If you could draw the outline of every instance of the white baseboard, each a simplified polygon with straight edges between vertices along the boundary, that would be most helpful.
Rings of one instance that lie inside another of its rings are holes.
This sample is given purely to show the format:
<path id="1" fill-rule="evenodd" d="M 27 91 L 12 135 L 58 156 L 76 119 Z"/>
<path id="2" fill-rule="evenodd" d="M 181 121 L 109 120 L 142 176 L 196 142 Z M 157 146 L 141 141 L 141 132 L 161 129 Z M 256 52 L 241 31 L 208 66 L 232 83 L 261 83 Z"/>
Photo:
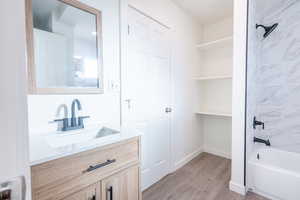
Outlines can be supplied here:
<path id="1" fill-rule="evenodd" d="M 252 190 L 252 192 L 259 195 L 268 199 L 277 200 L 281 200 L 275 197 L 260 191 L 256 190 Z"/>
<path id="2" fill-rule="evenodd" d="M 199 155 L 204 152 L 208 153 L 222 157 L 229 159 L 231 159 L 231 155 L 229 153 L 223 152 L 210 148 L 204 147 L 205 148 L 200 148 L 197 150 L 189 154 L 179 161 L 175 163 L 173 168 L 172 171 L 173 172 L 179 169 L 192 160 Z"/>
<path id="3" fill-rule="evenodd" d="M 229 185 L 229 189 L 234 192 L 238 193 L 242 195 L 246 195 L 246 187 L 243 185 L 238 184 L 231 181 L 230 181 Z"/>
<path id="4" fill-rule="evenodd" d="M 209 153 L 215 155 L 229 159 L 231 159 L 231 157 L 230 153 L 226 152 L 220 151 L 219 150 L 207 147 L 204 147 L 203 152 Z"/>
<path id="5" fill-rule="evenodd" d="M 173 172 L 179 169 L 192 160 L 203 152 L 203 148 L 199 148 L 199 149 L 189 154 L 179 161 L 177 162 L 175 162 L 172 172 L 173 170 Z"/>

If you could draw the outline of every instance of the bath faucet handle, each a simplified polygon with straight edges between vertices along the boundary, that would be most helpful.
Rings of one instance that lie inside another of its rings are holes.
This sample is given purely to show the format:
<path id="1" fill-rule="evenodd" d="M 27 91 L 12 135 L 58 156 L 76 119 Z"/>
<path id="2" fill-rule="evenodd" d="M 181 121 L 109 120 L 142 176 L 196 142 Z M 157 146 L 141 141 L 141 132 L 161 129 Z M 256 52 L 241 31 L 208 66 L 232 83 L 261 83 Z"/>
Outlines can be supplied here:
<path id="1" fill-rule="evenodd" d="M 253 129 L 256 129 L 256 126 L 262 126 L 263 131 L 265 128 L 265 123 L 261 121 L 258 121 L 256 117 L 256 115 L 253 120 Z"/>

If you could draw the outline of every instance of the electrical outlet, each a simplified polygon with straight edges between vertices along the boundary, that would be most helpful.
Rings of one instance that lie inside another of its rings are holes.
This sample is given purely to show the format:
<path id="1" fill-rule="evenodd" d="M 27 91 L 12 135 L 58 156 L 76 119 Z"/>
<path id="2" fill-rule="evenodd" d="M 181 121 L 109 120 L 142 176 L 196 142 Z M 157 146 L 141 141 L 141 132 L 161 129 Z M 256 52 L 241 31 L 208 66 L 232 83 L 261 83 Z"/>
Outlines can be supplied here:
<path id="1" fill-rule="evenodd" d="M 9 189 L 5 189 L 7 190 L 0 191 L 0 200 L 11 200 L 11 190 Z"/>
<path id="2" fill-rule="evenodd" d="M 120 86 L 118 82 L 113 80 L 110 80 L 109 83 L 109 91 L 114 92 L 119 92 L 120 90 Z"/>
<path id="3" fill-rule="evenodd" d="M 25 200 L 26 189 L 26 185 L 25 178 L 26 177 L 23 176 L 19 177 L 13 178 L 6 182 L 0 183 L 0 200 Z"/>

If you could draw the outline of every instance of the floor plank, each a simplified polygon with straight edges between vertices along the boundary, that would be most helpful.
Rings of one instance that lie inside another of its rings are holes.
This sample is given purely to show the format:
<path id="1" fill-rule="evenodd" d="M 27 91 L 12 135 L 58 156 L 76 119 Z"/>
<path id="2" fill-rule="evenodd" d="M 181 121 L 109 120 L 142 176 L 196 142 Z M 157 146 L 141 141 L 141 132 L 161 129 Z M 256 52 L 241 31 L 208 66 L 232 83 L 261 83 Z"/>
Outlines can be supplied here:
<path id="1" fill-rule="evenodd" d="M 143 193 L 143 200 L 267 200 L 267 199 L 251 193 L 246 196 L 242 196 L 230 191 L 228 184 L 230 179 L 231 165 L 230 160 L 206 153 L 203 153 L 197 157 L 183 167 L 172 174 L 167 176 L 144 192 Z"/>

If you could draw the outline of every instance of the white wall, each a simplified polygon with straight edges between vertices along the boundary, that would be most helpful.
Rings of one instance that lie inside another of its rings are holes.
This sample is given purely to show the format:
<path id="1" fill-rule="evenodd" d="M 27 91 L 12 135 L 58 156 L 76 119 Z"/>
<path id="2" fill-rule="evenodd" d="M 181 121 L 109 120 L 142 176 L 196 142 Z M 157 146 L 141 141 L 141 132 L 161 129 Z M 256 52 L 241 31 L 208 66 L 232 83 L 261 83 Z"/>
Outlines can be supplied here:
<path id="1" fill-rule="evenodd" d="M 72 99 L 78 98 L 81 101 L 83 109 L 80 115 L 88 115 L 92 117 L 87 120 L 87 124 L 99 123 L 112 128 L 119 129 L 120 127 L 120 92 L 119 88 L 120 84 L 120 52 L 119 13 L 120 9 L 119 0 L 112 0 L 108 1 L 104 0 L 99 1 L 91 0 L 81 0 L 81 2 L 85 3 L 102 11 L 103 46 L 104 48 L 103 54 L 104 62 L 104 94 L 96 95 L 28 95 L 29 113 L 29 126 L 30 134 L 37 134 L 56 130 L 58 124 L 52 124 L 48 122 L 57 118 L 56 115 L 57 109 L 60 104 L 67 104 L 69 107 L 69 116 Z M 118 88 L 111 88 L 113 83 Z"/>
<path id="2" fill-rule="evenodd" d="M 228 18 L 224 18 L 224 19 L 214 23 L 206 24 L 203 27 L 203 42 L 207 42 L 216 40 L 222 38 L 232 36 L 233 32 L 233 18 L 231 17 L 226 17 Z"/>
<path id="3" fill-rule="evenodd" d="M 129 0 L 129 4 L 162 23 L 170 27 L 172 34 L 172 74 L 173 78 L 172 105 L 173 108 L 172 119 L 173 149 L 173 158 L 174 168 L 180 167 L 184 163 L 202 150 L 202 143 L 201 122 L 194 113 L 194 102 L 196 90 L 195 82 L 191 79 L 193 75 L 194 68 L 198 67 L 199 63 L 199 58 L 197 50 L 195 46 L 201 40 L 201 27 L 195 20 L 180 9 L 171 0 Z"/>
<path id="4" fill-rule="evenodd" d="M 215 48 L 202 52 L 202 60 L 203 60 L 201 68 L 200 73 L 209 76 L 210 75 L 232 75 L 232 45 L 228 45 L 221 48 Z M 203 36 L 202 41 L 203 43 L 218 40 L 222 38 L 229 37 L 233 35 L 233 17 L 228 17 L 220 21 L 213 23 L 203 25 Z"/>
<path id="5" fill-rule="evenodd" d="M 230 189 L 241 194 L 245 194 L 244 179 L 244 152 L 245 112 L 245 93 L 246 71 L 246 57 L 247 15 L 247 0 L 241 0 L 239 1 L 234 1 L 234 53 L 233 76 L 233 92 L 232 125 L 232 163 L 231 176 Z"/>
<path id="6" fill-rule="evenodd" d="M 203 123 L 204 145 L 204 151 L 228 158 L 231 158 L 231 117 L 204 116 L 202 117 Z M 232 80 L 214 80 L 216 81 L 199 82 L 201 93 L 200 91 L 201 105 L 202 109 L 213 110 L 211 111 L 217 110 L 226 113 L 231 113 L 232 103 Z M 199 72 L 202 76 L 231 75 L 232 73 L 232 45 L 229 45 L 222 48 L 216 48 L 201 52 L 202 58 L 201 66 Z M 231 16 L 220 21 L 213 23 L 203 25 L 203 35 L 202 42 L 209 42 L 223 38 L 232 36 L 233 32 L 233 20 Z"/>
<path id="7" fill-rule="evenodd" d="M 203 120 L 204 144 L 204 151 L 210 153 L 224 157 L 230 159 L 231 157 L 231 134 L 232 130 L 231 125 L 231 118 L 227 117 L 206 116 Z"/>
<path id="8" fill-rule="evenodd" d="M 30 189 L 29 178 L 29 169 L 27 165 L 28 160 L 27 119 L 26 88 L 26 69 L 25 46 L 25 16 L 24 1 L 14 0 L 5 0 L 0 2 L 0 25 L 1 29 L 0 36 L 0 92 L 0 123 L 1 127 L 0 138 L 0 182 L 5 181 L 13 177 L 21 175 L 26 175 L 28 189 Z M 27 192 L 28 196 L 30 196 L 30 191 Z"/>

